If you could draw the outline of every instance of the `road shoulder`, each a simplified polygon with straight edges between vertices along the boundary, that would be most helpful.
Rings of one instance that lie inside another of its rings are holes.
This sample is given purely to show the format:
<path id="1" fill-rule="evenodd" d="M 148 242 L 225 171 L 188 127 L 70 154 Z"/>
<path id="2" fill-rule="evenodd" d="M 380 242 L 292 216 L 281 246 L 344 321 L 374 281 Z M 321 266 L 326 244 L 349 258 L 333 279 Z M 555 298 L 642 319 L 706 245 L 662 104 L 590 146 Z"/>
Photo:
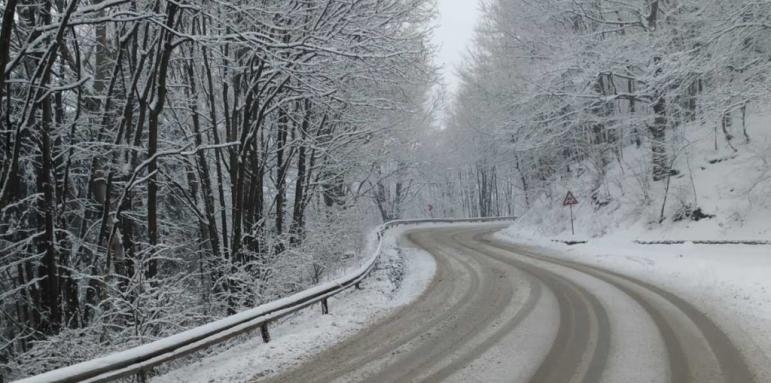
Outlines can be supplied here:
<path id="1" fill-rule="evenodd" d="M 691 303 L 721 327 L 739 345 L 747 361 L 759 375 L 758 381 L 771 381 L 771 293 L 771 256 L 771 247 L 738 245 L 696 245 L 692 244 L 644 246 L 610 238 L 591 240 L 588 245 L 569 246 L 544 239 L 522 238 L 515 232 L 505 230 L 494 235 L 497 240 L 532 246 L 542 255 L 596 267 L 632 277 L 660 287 L 677 295 Z"/>
<path id="2" fill-rule="evenodd" d="M 383 253 L 376 271 L 362 283 L 363 290 L 350 290 L 329 300 L 330 315 L 321 315 L 320 308 L 313 306 L 276 324 L 271 328 L 272 340 L 269 344 L 264 344 L 258 334 L 251 334 L 209 351 L 208 355 L 195 357 L 196 361 L 183 360 L 178 363 L 183 367 L 175 368 L 167 366 L 163 374 L 152 379 L 152 383 L 171 383 L 246 382 L 273 376 L 292 369 L 310 360 L 316 355 L 367 328 L 417 299 L 432 281 L 436 265 L 432 256 L 412 246 L 405 245 L 403 238 L 404 230 L 399 228 L 389 231 L 384 239 Z"/>

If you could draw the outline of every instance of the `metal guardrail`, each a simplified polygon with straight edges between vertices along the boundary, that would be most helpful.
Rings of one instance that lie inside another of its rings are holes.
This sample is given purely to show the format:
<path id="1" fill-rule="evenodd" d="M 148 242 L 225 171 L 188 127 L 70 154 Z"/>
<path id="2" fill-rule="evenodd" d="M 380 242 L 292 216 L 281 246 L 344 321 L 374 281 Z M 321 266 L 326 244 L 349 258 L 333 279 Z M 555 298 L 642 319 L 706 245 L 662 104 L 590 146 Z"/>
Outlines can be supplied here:
<path id="1" fill-rule="evenodd" d="M 479 223 L 513 221 L 515 217 L 502 217 L 498 218 L 400 220 L 387 222 L 377 229 L 378 243 L 375 253 L 361 268 L 345 276 L 295 294 L 219 320 L 137 347 L 16 381 L 15 383 L 63 383 L 86 382 L 104 382 L 138 374 L 144 381 L 144 376 L 148 370 L 165 362 L 170 361 L 259 328 L 264 341 L 269 343 L 270 337 L 268 329 L 269 323 L 314 304 L 321 303 L 322 313 L 328 313 L 327 299 L 359 284 L 373 269 L 382 251 L 383 237 L 386 231 L 394 227 L 430 223 Z"/>
<path id="2" fill-rule="evenodd" d="M 564 245 L 572 246 L 586 244 L 589 242 L 585 240 L 558 240 L 554 239 L 556 240 L 552 240 L 552 242 L 566 244 Z"/>
<path id="3" fill-rule="evenodd" d="M 745 245 L 764 246 L 771 245 L 771 241 L 767 240 L 634 240 L 633 243 L 640 245 L 680 245 L 688 243 L 699 245 Z M 590 242 L 587 240 L 558 240 L 556 239 L 551 242 L 566 244 L 570 246 L 586 244 Z"/>
<path id="4" fill-rule="evenodd" d="M 689 243 L 700 245 L 754 245 L 758 246 L 763 245 L 771 245 L 771 241 L 765 240 L 655 240 L 649 241 L 635 240 L 634 243 L 641 245 L 677 245 Z"/>

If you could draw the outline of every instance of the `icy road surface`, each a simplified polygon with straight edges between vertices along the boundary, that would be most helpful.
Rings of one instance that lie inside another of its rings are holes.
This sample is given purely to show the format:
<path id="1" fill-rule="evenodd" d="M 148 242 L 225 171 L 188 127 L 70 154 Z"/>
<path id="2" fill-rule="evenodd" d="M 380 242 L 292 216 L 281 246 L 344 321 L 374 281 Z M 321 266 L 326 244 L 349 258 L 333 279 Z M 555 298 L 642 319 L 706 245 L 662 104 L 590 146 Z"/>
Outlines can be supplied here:
<path id="1" fill-rule="evenodd" d="M 298 368 L 272 378 L 269 382 L 409 382 L 417 381 L 482 382 L 714 382 L 760 382 L 767 366 L 751 365 L 746 361 L 743 348 L 727 336 L 718 325 L 687 301 L 665 290 L 638 280 L 589 266 L 542 256 L 535 249 L 497 241 L 490 236 L 499 226 L 419 229 L 407 236 L 413 244 L 430 252 L 437 260 L 436 277 L 419 300 L 323 353 Z"/>

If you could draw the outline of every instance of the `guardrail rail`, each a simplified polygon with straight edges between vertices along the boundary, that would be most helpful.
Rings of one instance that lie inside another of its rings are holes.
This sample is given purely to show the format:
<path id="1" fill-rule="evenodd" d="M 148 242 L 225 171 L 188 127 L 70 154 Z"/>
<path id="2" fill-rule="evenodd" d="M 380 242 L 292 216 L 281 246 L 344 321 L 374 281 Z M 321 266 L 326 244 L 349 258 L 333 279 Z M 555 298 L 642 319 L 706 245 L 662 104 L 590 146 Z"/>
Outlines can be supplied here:
<path id="1" fill-rule="evenodd" d="M 317 303 L 321 304 L 323 315 L 329 312 L 327 299 L 359 284 L 373 270 L 382 251 L 383 238 L 386 231 L 398 226 L 414 225 L 430 223 L 441 224 L 464 223 L 483 223 L 513 221 L 515 217 L 498 217 L 494 218 L 394 220 L 386 223 L 377 228 L 378 245 L 372 257 L 362 266 L 350 274 L 294 294 L 201 326 L 140 346 L 16 381 L 15 383 L 48 383 L 105 382 L 137 374 L 143 382 L 147 372 L 154 367 L 259 328 L 262 338 L 266 343 L 270 341 L 269 324 L 278 319 Z"/>
<path id="2" fill-rule="evenodd" d="M 765 240 L 651 240 L 647 241 L 643 240 L 635 240 L 634 243 L 641 245 L 679 245 L 688 243 L 688 242 L 699 245 L 753 245 L 757 246 L 766 245 L 771 245 L 771 241 Z"/>

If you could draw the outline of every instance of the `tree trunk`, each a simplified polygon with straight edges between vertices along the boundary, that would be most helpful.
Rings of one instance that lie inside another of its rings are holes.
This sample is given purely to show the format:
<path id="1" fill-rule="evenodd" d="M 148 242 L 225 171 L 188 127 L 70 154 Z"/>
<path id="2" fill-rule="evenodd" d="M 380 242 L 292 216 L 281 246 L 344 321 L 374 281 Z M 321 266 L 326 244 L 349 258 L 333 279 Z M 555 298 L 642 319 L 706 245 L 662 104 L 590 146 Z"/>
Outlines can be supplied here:
<path id="1" fill-rule="evenodd" d="M 227 221 L 226 204 L 226 199 L 224 189 L 224 182 L 222 166 L 223 159 L 222 149 L 216 149 L 215 154 L 218 194 L 220 206 L 220 215 L 222 235 L 222 244 L 225 259 L 229 258 L 228 241 L 229 241 Z M 215 90 L 212 72 L 209 62 L 208 50 L 205 44 L 201 46 L 201 51 L 208 89 L 208 98 L 210 127 L 211 135 L 215 145 L 220 145 L 220 140 L 217 123 L 216 105 L 215 98 Z M 206 22 L 206 18 L 204 17 L 201 24 L 201 33 L 207 34 Z M 227 83 L 225 82 L 222 87 L 226 89 Z M 226 112 L 226 108 L 222 109 Z M 227 117 L 225 120 L 227 125 Z"/>
<path id="2" fill-rule="evenodd" d="M 741 107 L 742 114 L 742 128 L 743 134 L 745 138 L 745 143 L 749 144 L 751 140 L 750 141 L 750 136 L 748 135 L 746 119 L 747 117 L 747 104 L 746 104 Z"/>
<path id="3" fill-rule="evenodd" d="M 169 63 L 173 48 L 172 43 L 172 34 L 167 31 L 163 32 L 164 40 L 157 75 L 156 93 L 153 104 L 150 109 L 148 128 L 149 139 L 148 144 L 148 157 L 150 161 L 148 168 L 149 177 L 147 210 L 148 234 L 150 245 L 155 249 L 159 242 L 157 196 L 158 189 L 157 180 L 158 166 L 156 156 L 158 148 L 158 138 L 159 118 L 165 104 L 167 91 L 166 85 Z M 169 30 L 173 28 L 178 5 L 173 2 L 168 2 L 166 12 L 166 26 Z M 158 263 L 155 254 L 151 254 L 151 258 L 148 262 L 148 266 L 146 275 L 148 279 L 154 278 L 158 272 Z"/>
<path id="4" fill-rule="evenodd" d="M 206 220 L 205 229 L 208 234 L 208 242 L 212 255 L 217 260 L 220 256 L 219 235 L 214 210 L 214 199 L 209 168 L 204 152 L 199 149 L 196 154 L 198 177 L 201 183 L 201 191 Z M 190 59 L 186 66 L 187 79 L 189 90 L 188 96 L 192 122 L 195 146 L 200 147 L 203 145 L 198 108 L 198 94 L 193 65 L 194 61 Z M 194 50 L 191 48 L 189 53 L 190 57 L 194 57 Z"/>
<path id="5" fill-rule="evenodd" d="M 9 58 L 9 51 L 11 43 L 11 38 L 15 20 L 15 12 L 18 1 L 16 0 L 6 0 L 2 19 L 2 25 L 0 28 L 0 68 L 5 68 Z M 2 106 L 5 87 L 5 71 L 3 70 L 0 74 L 0 130 L 4 130 L 2 123 L 4 119 L 3 110 Z M 4 167 L 0 169 L 0 183 L 2 183 L 3 178 L 2 176 L 5 169 Z"/>
<path id="6" fill-rule="evenodd" d="M 277 126 L 276 173 L 275 222 L 275 230 L 280 236 L 284 230 L 284 219 L 286 184 L 286 167 L 284 163 L 286 152 L 289 119 L 288 112 L 280 108 L 279 113 L 279 118 Z"/>
<path id="7" fill-rule="evenodd" d="M 290 232 L 291 236 L 290 240 L 293 245 L 297 245 L 302 241 L 304 234 L 305 187 L 306 177 L 306 140 L 311 118 L 310 101 L 306 99 L 304 105 L 304 117 L 299 134 L 298 147 L 297 172 L 295 186 L 294 204 Z"/>
<path id="8" fill-rule="evenodd" d="M 654 104 L 653 109 L 655 116 L 653 125 L 649 127 L 651 138 L 652 159 L 653 169 L 653 180 L 656 181 L 664 180 L 669 172 L 667 165 L 666 134 L 667 119 L 666 110 L 666 102 L 663 96 L 658 98 L 657 102 Z"/>

